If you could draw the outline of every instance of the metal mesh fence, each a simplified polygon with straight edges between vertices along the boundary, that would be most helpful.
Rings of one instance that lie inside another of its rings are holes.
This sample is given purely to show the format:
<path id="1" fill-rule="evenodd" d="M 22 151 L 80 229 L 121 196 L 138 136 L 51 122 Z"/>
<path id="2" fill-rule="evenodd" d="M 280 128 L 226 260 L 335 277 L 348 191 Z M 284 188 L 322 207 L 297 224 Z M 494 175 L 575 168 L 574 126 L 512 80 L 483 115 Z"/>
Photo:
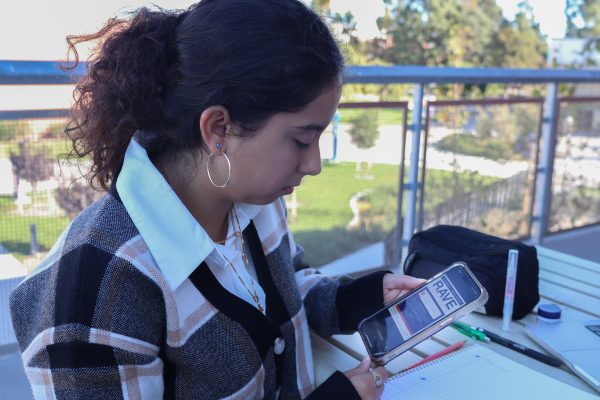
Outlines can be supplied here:
<path id="1" fill-rule="evenodd" d="M 308 262 L 314 266 L 320 266 L 341 258 L 360 249 L 393 237 L 397 219 L 398 195 L 403 136 L 405 131 L 406 103 L 378 103 L 374 104 L 342 104 L 332 123 L 322 135 L 320 141 L 323 168 L 320 175 L 313 177 L 305 177 L 302 185 L 291 195 L 287 196 L 288 218 L 296 241 L 304 247 Z M 377 253 L 383 260 L 384 252 L 382 247 Z"/>
<path id="2" fill-rule="evenodd" d="M 460 225 L 495 235 L 513 238 L 529 236 L 535 183 L 535 169 L 540 130 L 542 99 L 537 99 L 519 100 L 442 101 L 429 103 L 427 110 L 425 157 L 421 180 L 425 182 L 425 194 L 421 196 L 421 216 L 423 229 L 440 224 Z"/>
<path id="3" fill-rule="evenodd" d="M 323 171 L 318 177 L 307 177 L 301 187 L 286 199 L 291 228 L 297 241 L 305 248 L 308 260 L 314 266 L 322 265 L 389 237 L 396 225 L 400 165 L 406 103 L 387 103 L 378 108 L 365 108 L 360 105 L 350 105 L 339 110 L 334 121 L 322 135 L 320 140 L 323 162 Z M 9 252 L 30 269 L 40 261 L 73 217 L 100 195 L 76 180 L 80 175 L 79 169 L 69 163 L 62 157 L 69 149 L 63 133 L 67 110 L 62 117 L 42 112 L 14 113 L 3 112 L 0 121 L 0 241 L 1 251 Z"/>
<path id="4" fill-rule="evenodd" d="M 553 170 L 552 195 L 548 231 L 553 232 L 600 223 L 600 98 L 566 98 L 560 100 L 554 163 Z"/>
<path id="5" fill-rule="evenodd" d="M 87 193 L 92 191 L 80 183 L 73 183 L 80 174 L 78 168 L 65 161 L 64 156 L 70 151 L 64 133 L 67 110 L 56 110 L 46 111 L 41 110 L 34 112 L 0 112 L 0 252 L 10 253 L 30 270 L 46 254 L 73 216 L 90 202 L 82 201 L 77 192 L 81 187 Z"/>
<path id="6" fill-rule="evenodd" d="M 542 103 L 541 99 L 453 101 L 430 102 L 426 109 L 425 137 L 422 157 L 419 230 L 438 224 L 455 224 L 506 237 L 527 237 L 530 231 Z M 297 242 L 304 246 L 309 264 L 320 266 L 339 259 L 366 247 L 385 242 L 376 252 L 386 262 L 394 259 L 402 223 L 397 208 L 403 204 L 400 197 L 401 163 L 412 149 L 406 123 L 408 107 L 406 102 L 341 104 L 333 122 L 320 137 L 323 171 L 318 177 L 305 177 L 305 182 L 286 200 L 290 225 Z M 0 251 L 10 253 L 29 268 L 37 264 L 72 218 L 101 194 L 90 190 L 80 179 L 79 168 L 57 158 L 69 150 L 63 131 L 67 110 L 0 112 Z M 596 108 L 600 99 L 561 99 L 560 107 L 549 231 L 553 232 L 600 222 L 600 167 L 597 155 L 600 149 L 600 134 Z"/>

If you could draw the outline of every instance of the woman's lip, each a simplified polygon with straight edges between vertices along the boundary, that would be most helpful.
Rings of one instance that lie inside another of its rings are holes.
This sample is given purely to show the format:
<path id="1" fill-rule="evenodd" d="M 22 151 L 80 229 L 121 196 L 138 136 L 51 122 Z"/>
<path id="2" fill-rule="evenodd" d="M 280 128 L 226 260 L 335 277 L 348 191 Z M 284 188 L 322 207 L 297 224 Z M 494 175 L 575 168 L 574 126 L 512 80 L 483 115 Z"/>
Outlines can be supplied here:
<path id="1" fill-rule="evenodd" d="M 282 191 L 286 193 L 287 194 L 291 194 L 294 190 L 295 187 L 299 186 L 301 182 L 299 182 L 292 185 L 287 186 L 283 188 L 282 187 Z"/>

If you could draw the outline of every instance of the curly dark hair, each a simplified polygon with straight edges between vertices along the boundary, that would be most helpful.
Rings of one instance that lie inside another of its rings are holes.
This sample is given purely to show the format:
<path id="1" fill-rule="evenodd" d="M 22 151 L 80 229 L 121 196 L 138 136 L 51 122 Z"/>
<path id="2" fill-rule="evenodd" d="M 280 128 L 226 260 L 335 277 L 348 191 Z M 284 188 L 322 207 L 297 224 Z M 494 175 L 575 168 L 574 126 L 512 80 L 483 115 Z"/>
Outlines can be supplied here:
<path id="1" fill-rule="evenodd" d="M 87 63 L 88 74 L 76 85 L 71 119 L 65 129 L 72 143 L 72 156 L 78 158 L 91 156 L 92 166 L 88 176 L 91 184 L 107 190 L 120 171 L 128 144 L 133 134 L 152 156 L 170 151 L 187 151 L 205 146 L 199 131 L 198 120 L 203 110 L 212 105 L 222 105 L 228 110 L 233 121 L 242 128 L 241 135 L 250 135 L 277 112 L 296 112 L 316 98 L 326 88 L 340 79 L 344 66 L 343 58 L 336 42 L 323 20 L 313 11 L 298 0 L 204 0 L 185 10 L 170 10 L 141 8 L 125 18 L 111 18 L 101 30 L 93 34 L 67 37 L 67 41 L 75 59 L 69 68 L 75 68 L 79 61 L 76 46 L 82 42 L 99 41 L 99 46 Z"/>

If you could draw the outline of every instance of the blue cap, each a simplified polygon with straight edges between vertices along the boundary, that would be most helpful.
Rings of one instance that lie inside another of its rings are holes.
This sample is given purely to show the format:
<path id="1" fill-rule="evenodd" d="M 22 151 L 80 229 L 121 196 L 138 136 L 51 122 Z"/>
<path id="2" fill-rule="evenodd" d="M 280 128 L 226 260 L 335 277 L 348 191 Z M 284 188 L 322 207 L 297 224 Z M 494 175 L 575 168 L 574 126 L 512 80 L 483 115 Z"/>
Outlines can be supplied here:
<path id="1" fill-rule="evenodd" d="M 555 304 L 549 303 L 551 304 L 541 304 L 538 308 L 538 316 L 549 319 L 556 320 L 560 319 L 561 315 L 561 308 Z"/>

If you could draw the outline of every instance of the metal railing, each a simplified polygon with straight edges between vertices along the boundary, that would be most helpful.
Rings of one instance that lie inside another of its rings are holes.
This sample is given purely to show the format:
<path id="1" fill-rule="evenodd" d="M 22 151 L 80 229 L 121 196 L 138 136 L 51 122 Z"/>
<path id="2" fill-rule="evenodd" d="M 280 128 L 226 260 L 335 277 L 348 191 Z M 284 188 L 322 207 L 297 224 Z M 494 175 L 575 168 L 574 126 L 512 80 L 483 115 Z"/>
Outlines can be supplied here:
<path id="1" fill-rule="evenodd" d="M 439 100 L 427 102 L 425 113 L 423 156 L 419 187 L 421 191 L 419 198 L 420 199 L 418 211 L 417 225 L 416 230 L 419 231 L 423 229 L 424 225 L 424 203 L 425 195 L 424 191 L 426 179 L 427 161 L 428 140 L 430 136 L 430 125 L 432 109 L 443 107 L 478 107 L 532 105 L 539 107 L 539 119 L 534 140 L 534 148 L 532 152 L 534 158 L 532 161 L 534 167 L 538 165 L 539 144 L 541 135 L 543 116 L 543 98 L 516 98 L 514 99 L 490 99 L 468 100 Z M 518 236 L 522 237 L 527 237 L 531 234 L 533 210 L 534 205 L 533 200 L 535 196 L 536 175 L 534 174 L 532 183 L 528 189 L 530 201 L 526 205 L 528 212 L 526 216 L 527 220 L 527 232 Z M 489 193 L 482 193 L 479 198 L 468 197 L 469 207 L 475 206 L 480 212 L 491 203 L 486 197 L 489 197 Z M 500 182 L 493 186 L 504 187 L 514 187 L 513 182 Z M 515 181 L 523 182 L 525 186 L 528 182 L 521 177 Z M 460 225 L 468 225 L 468 220 L 464 220 Z M 506 199 L 512 198 L 506 195 Z M 435 223 L 441 223 L 438 219 Z M 512 195 L 516 194 L 513 190 Z M 475 203 L 481 203 L 479 206 Z"/>
<path id="2" fill-rule="evenodd" d="M 398 227 L 397 232 L 401 232 L 400 247 L 405 251 L 412 234 L 423 227 L 424 215 L 423 202 L 426 196 L 424 189 L 428 140 L 431 110 L 435 106 L 484 105 L 522 103 L 533 103 L 541 106 L 538 133 L 539 151 L 535 151 L 533 183 L 530 188 L 530 218 L 528 231 L 534 243 L 539 243 L 548 231 L 550 216 L 552 192 L 552 181 L 557 140 L 560 106 L 565 102 L 599 101 L 597 97 L 558 99 L 558 85 L 562 83 L 589 83 L 600 82 L 600 70 L 516 69 L 490 68 L 442 68 L 411 66 L 382 67 L 366 66 L 351 66 L 346 69 L 345 84 L 396 84 L 400 83 L 413 85 L 412 107 L 409 111 L 406 102 L 398 103 L 398 109 L 404 112 L 405 120 L 410 113 L 410 124 L 404 124 L 403 147 L 406 140 L 406 130 L 410 131 L 410 153 L 406 178 L 404 172 L 404 159 L 401 163 L 401 172 L 398 205 Z M 493 83 L 546 84 L 546 93 L 544 99 L 491 99 L 472 101 L 426 101 L 425 90 L 429 84 L 450 84 L 454 83 L 475 84 Z M 70 84 L 85 74 L 85 65 L 80 65 L 75 71 L 63 72 L 55 62 L 33 61 L 0 61 L 0 85 L 45 84 Z M 55 113 L 62 116 L 67 111 L 29 111 L 22 112 L 2 111 L 0 119 L 16 118 L 21 113 L 26 113 L 29 117 Z M 382 106 L 374 104 L 360 104 L 361 108 Z M 402 219 L 403 199 L 406 194 L 405 215 Z M 397 151 L 404 156 L 404 147 Z"/>
<path id="3" fill-rule="evenodd" d="M 546 95 L 544 100 L 541 133 L 541 150 L 536 170 L 536 197 L 532 218 L 532 243 L 540 243 L 547 229 L 549 217 L 553 164 L 558 118 L 558 84 L 563 83 L 588 83 L 600 81 L 600 70 L 525 69 L 483 68 L 443 68 L 421 67 L 356 67 L 348 67 L 346 83 L 377 83 L 381 84 L 400 83 L 415 83 L 413 101 L 414 105 L 410 127 L 413 136 L 408 181 L 405 187 L 408 192 L 408 206 L 404 222 L 402 243 L 403 255 L 405 257 L 408 243 L 417 225 L 417 198 L 420 186 L 419 175 L 419 162 L 420 142 L 423 123 L 423 109 L 426 102 L 424 95 L 424 86 L 433 83 L 468 83 L 472 84 L 491 83 L 531 83 L 547 84 Z"/>

